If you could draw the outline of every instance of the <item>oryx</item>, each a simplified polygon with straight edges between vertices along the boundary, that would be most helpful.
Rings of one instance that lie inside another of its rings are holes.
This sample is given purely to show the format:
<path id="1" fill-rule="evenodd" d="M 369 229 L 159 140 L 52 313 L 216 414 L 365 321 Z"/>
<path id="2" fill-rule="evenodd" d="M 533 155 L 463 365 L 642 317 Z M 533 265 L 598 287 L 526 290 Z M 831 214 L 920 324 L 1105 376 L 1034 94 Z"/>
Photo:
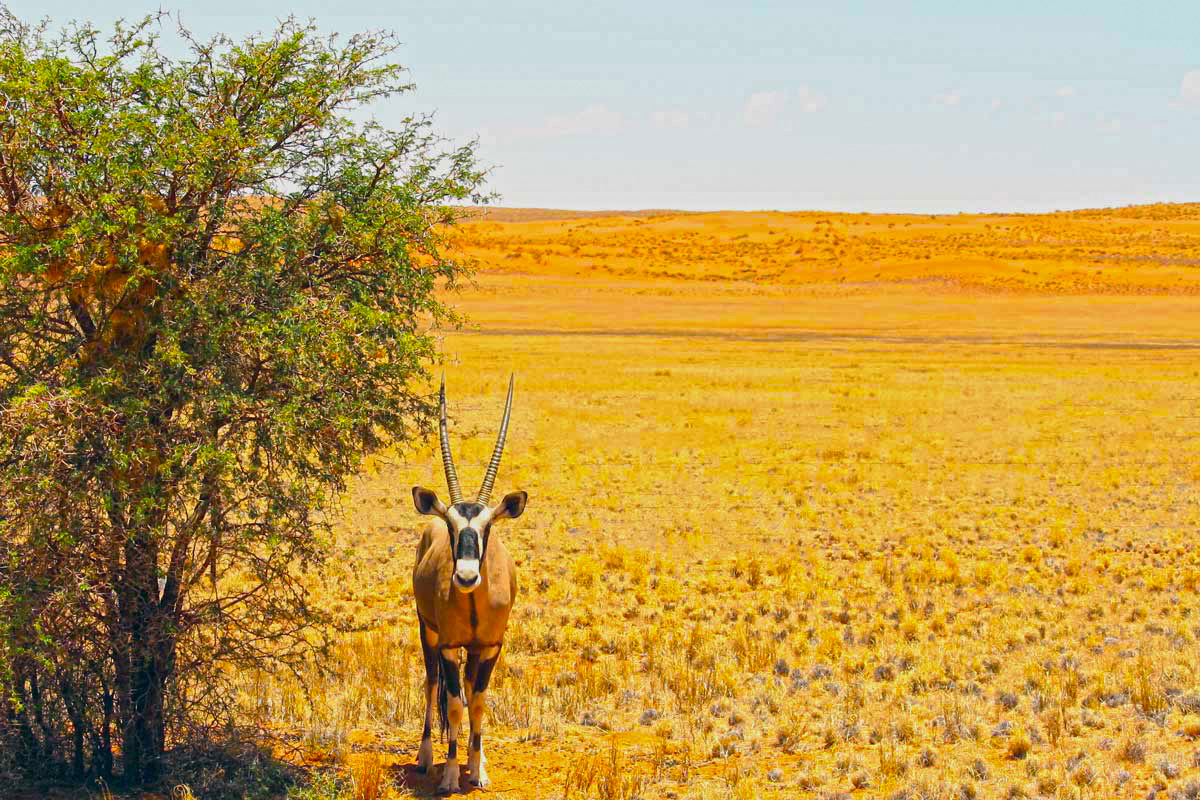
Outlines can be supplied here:
<path id="1" fill-rule="evenodd" d="M 440 393 L 440 442 L 442 459 L 451 504 L 442 503 L 433 491 L 416 485 L 412 490 L 416 511 L 433 518 L 422 533 L 417 549 L 413 581 L 426 674 L 426 711 L 417 769 L 426 772 L 433 763 L 431 728 L 435 690 L 443 729 L 447 730 L 448 754 L 438 793 L 451 793 L 459 788 L 457 742 L 464 704 L 468 704 L 471 735 L 467 768 L 474 786 L 488 785 L 481 733 L 485 691 L 499 655 L 517 588 L 514 560 L 492 529 L 494 521 L 519 517 L 526 506 L 527 492 L 509 492 L 496 506 L 488 506 L 503 450 L 513 401 L 513 380 L 510 376 L 507 399 L 496 443 L 476 500 L 464 500 L 451 453 L 448 434 L 444 375 Z M 460 651 L 466 649 L 465 682 L 460 683 L 459 667 Z"/>

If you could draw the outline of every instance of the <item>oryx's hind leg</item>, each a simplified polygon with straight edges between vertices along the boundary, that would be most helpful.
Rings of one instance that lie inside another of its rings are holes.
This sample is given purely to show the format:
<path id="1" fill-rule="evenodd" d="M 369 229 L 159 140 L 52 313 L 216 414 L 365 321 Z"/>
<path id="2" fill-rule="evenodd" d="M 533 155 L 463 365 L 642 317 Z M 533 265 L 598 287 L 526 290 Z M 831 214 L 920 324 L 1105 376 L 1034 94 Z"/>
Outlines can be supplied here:
<path id="1" fill-rule="evenodd" d="M 440 665 L 437 644 L 437 635 L 427 629 L 423 621 L 420 621 L 420 632 L 425 671 L 425 686 L 426 706 L 423 731 L 418 758 L 417 771 L 423 773 L 428 772 L 433 764 L 432 735 L 432 725 Z"/>
<path id="2" fill-rule="evenodd" d="M 480 658 L 478 650 L 474 651 L 468 650 L 466 660 L 463 669 L 463 675 L 462 684 L 464 698 L 468 712 L 470 708 L 474 691 L 474 685 L 475 677 L 479 668 Z"/>
<path id="3" fill-rule="evenodd" d="M 457 741 L 463 714 L 462 690 L 460 681 L 458 648 L 447 648 L 440 651 L 440 666 L 443 683 L 443 690 L 446 694 L 447 758 L 443 774 L 437 792 L 441 794 L 453 793 L 459 789 L 459 770 L 457 754 Z"/>
<path id="4" fill-rule="evenodd" d="M 468 707 L 469 708 L 474 689 L 474 680 L 479 666 L 480 658 L 478 651 L 468 651 L 466 661 L 463 672 L 463 687 L 465 699 Z"/>
<path id="5" fill-rule="evenodd" d="M 470 680 L 469 710 L 470 728 L 468 767 L 471 785 L 485 788 L 489 782 L 486 770 L 486 758 L 483 751 L 482 738 L 482 724 L 486 708 L 485 703 L 486 691 L 500 652 L 500 646 L 485 648 L 478 654 L 476 667 L 472 672 Z"/>

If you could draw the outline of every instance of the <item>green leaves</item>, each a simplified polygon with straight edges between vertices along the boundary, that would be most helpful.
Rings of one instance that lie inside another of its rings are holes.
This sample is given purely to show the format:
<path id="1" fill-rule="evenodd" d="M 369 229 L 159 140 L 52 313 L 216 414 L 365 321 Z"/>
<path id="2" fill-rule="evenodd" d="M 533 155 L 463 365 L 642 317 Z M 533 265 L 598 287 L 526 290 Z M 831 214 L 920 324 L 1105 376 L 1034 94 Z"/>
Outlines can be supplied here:
<path id="1" fill-rule="evenodd" d="M 154 18 L 109 34 L 77 25 L 52 38 L 4 13 L 0 22 L 0 476 L 0 554 L 15 566 L 0 572 L 0 615 L 8 606 L 30 608 L 29 623 L 54 633 L 41 646 L 50 665 L 71 674 L 76 698 L 84 696 L 88 725 L 101 724 L 95 692 L 141 660 L 169 685 L 196 677 L 171 673 L 175 663 L 221 681 L 220 662 L 294 656 L 311 638 L 300 633 L 312 614 L 295 564 L 319 563 L 327 537 L 326 511 L 367 448 L 407 437 L 430 422 L 432 408 L 412 386 L 435 353 L 429 329 L 456 319 L 434 291 L 459 280 L 467 266 L 449 249 L 446 236 L 464 200 L 481 198 L 483 175 L 471 147 L 451 147 L 436 135 L 428 118 L 411 117 L 397 130 L 353 122 L 350 111 L 409 91 L 390 36 L 368 33 L 342 40 L 319 37 L 313 26 L 287 21 L 268 36 L 200 41 L 183 32 L 190 50 L 178 59 L 159 51 Z M 139 601 L 151 585 L 170 587 L 162 602 Z M 68 699 L 42 712 L 66 726 Z M 68 583 L 14 577 L 66 573 L 79 578 Z M 28 635 L 0 629 L 0 662 L 6 657 L 4 638 Z M 190 651 L 199 640 L 222 644 Z"/>

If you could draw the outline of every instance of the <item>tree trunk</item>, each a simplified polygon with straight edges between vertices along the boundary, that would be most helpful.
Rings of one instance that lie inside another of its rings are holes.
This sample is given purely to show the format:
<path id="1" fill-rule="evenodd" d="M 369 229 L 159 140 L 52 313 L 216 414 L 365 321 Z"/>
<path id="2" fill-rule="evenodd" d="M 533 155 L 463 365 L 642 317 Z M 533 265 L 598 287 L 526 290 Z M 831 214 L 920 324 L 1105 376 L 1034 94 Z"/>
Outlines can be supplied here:
<path id="1" fill-rule="evenodd" d="M 113 693 L 105 686 L 103 693 L 103 721 L 100 729 L 98 746 L 94 745 L 93 762 L 93 770 L 100 777 L 107 781 L 112 781 L 113 765 L 112 738 L 111 734 L 114 715 Z"/>
<path id="2" fill-rule="evenodd" d="M 132 712 L 130 702 L 130 666 L 127 634 L 123 631 L 114 642 L 112 655 L 114 667 L 114 687 L 116 703 L 116 720 L 118 727 L 118 742 L 126 741 Z M 112 754 L 112 739 L 111 728 L 106 728 L 105 733 L 109 753 Z M 128 760 L 128 746 L 121 746 L 123 771 Z M 110 705 L 108 709 L 111 713 L 112 698 L 106 698 Z"/>
<path id="3" fill-rule="evenodd" d="M 85 773 L 84 758 L 84 731 L 82 721 L 74 720 L 72 722 L 73 747 L 72 766 L 72 774 L 77 779 L 82 779 Z"/>
<path id="4" fill-rule="evenodd" d="M 16 757 L 18 764 L 25 768 L 33 767 L 37 761 L 37 753 L 38 747 L 36 738 L 29 724 L 27 714 L 23 705 L 23 697 L 18 697 L 16 704 L 5 697 L 3 698 L 6 721 L 9 728 L 17 730 Z M 23 696 L 23 676 L 18 674 L 14 683 L 18 693 Z"/>
<path id="5" fill-rule="evenodd" d="M 48 764 L 53 763 L 57 741 L 54 729 L 46 722 L 43 700 L 37 668 L 31 666 L 28 675 L 28 680 L 30 689 L 29 696 L 32 702 L 35 720 L 42 733 L 42 741 L 41 752 L 37 755 L 41 761 Z"/>
<path id="6" fill-rule="evenodd" d="M 126 697 L 121 700 L 126 711 L 123 728 L 123 778 L 131 785 L 152 784 L 161 777 L 163 711 L 166 676 L 160 655 L 163 639 L 168 634 L 158 602 L 157 545 L 152 534 L 144 529 L 130 532 L 125 545 L 125 567 L 121 598 L 122 625 L 128 636 Z"/>
<path id="7" fill-rule="evenodd" d="M 130 732 L 126 743 L 127 751 L 138 753 L 137 761 L 126 761 L 126 779 L 139 784 L 154 784 L 161 775 L 163 744 L 161 733 L 164 725 L 163 702 L 165 679 L 153 654 L 147 654 L 147 659 L 135 669 L 131 677 L 131 684 L 133 713 Z"/>
<path id="8" fill-rule="evenodd" d="M 71 726 L 73 748 L 72 757 L 72 775 L 77 779 L 84 777 L 84 743 L 86 719 L 86 680 L 84 671 L 78 672 L 78 685 L 73 684 L 69 673 L 60 670 L 58 678 L 60 695 Z"/>

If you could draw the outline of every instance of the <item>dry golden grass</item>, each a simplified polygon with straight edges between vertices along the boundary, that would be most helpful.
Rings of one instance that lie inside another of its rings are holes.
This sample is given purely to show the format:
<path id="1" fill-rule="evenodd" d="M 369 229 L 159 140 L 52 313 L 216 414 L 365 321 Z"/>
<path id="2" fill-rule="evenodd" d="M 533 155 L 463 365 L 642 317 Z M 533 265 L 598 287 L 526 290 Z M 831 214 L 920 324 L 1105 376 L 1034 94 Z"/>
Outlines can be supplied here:
<path id="1" fill-rule="evenodd" d="M 1085 798 L 1200 795 L 1200 500 L 1200 354 L 1194 298 L 987 292 L 943 284 L 789 285 L 585 275 L 521 275 L 486 264 L 476 287 L 459 299 L 475 326 L 444 338 L 457 459 L 465 482 L 478 479 L 491 446 L 509 369 L 518 373 L 512 428 L 497 490 L 528 489 L 527 513 L 502 531 L 517 561 L 521 586 L 501 664 L 494 675 L 485 740 L 495 795 L 530 798 L 736 797 Z M 420 520 L 411 508 L 410 485 L 442 486 L 437 457 L 427 449 L 380 454 L 346 499 L 338 555 L 319 593 L 328 606 L 365 629 L 340 641 L 331 661 L 307 675 L 309 698 L 294 679 L 247 674 L 242 698 L 247 716 L 288 735 L 311 763 L 342 764 L 356 797 L 430 793 L 437 779 L 412 775 L 421 724 L 421 661 L 408 579 Z M 1112 240 L 1133 249 L 1189 233 L 1165 213 Z M 1062 223 L 1117 231 L 1118 222 L 1079 213 Z M 528 236 L 520 223 L 504 223 L 497 238 Z M 910 218 L 932 237 L 942 221 Z M 643 222 L 685 226 L 702 215 Z"/>

